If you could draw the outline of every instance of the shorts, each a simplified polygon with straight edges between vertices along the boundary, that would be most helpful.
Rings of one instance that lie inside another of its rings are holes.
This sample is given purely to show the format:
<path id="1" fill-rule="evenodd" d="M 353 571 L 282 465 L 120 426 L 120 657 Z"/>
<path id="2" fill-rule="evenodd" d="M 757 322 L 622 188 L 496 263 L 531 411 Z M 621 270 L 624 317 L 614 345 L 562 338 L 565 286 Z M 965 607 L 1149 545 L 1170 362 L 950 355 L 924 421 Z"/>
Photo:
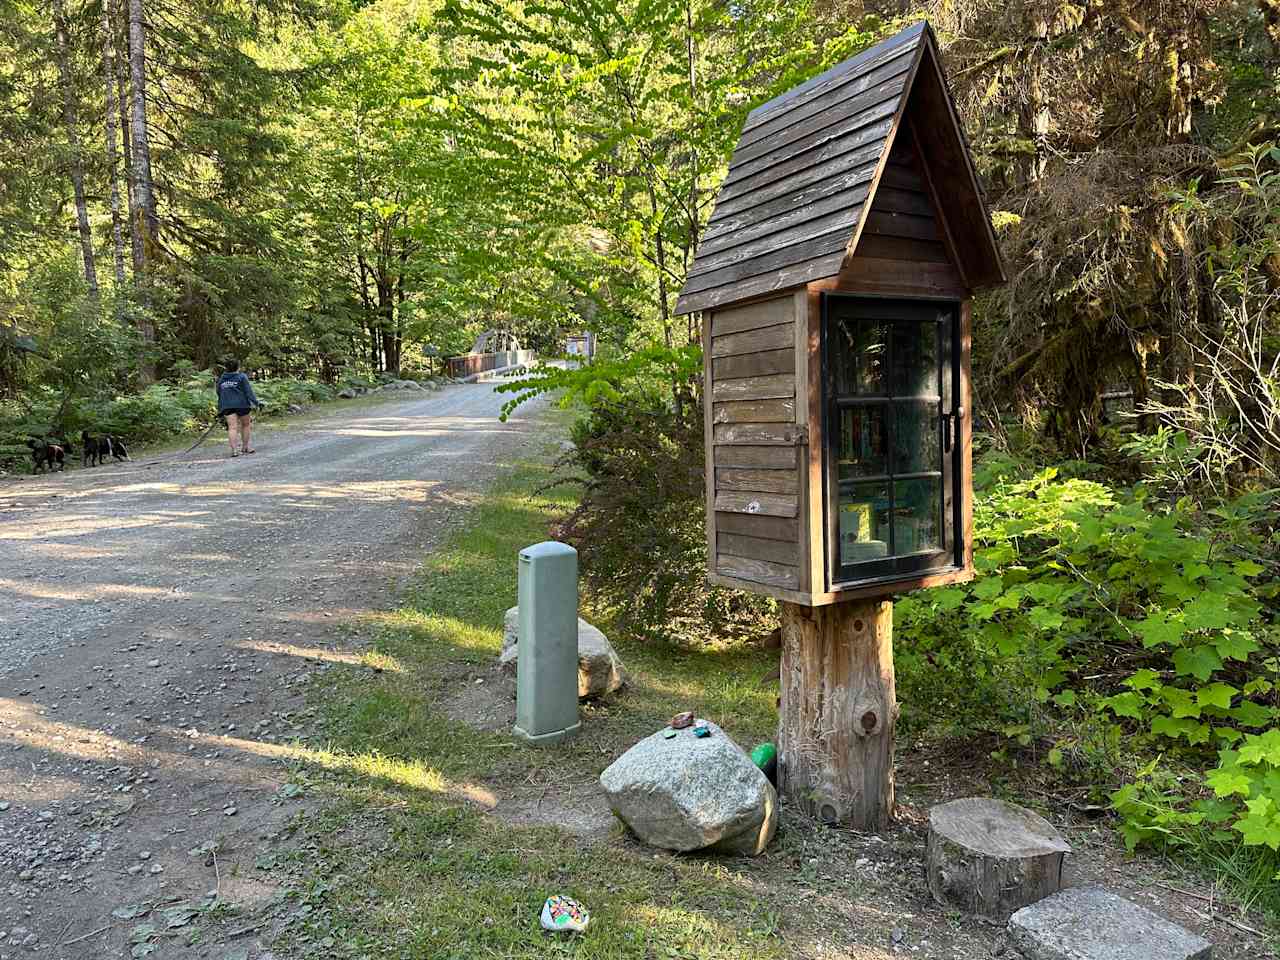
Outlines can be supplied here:
<path id="1" fill-rule="evenodd" d="M 229 415 L 244 416 L 249 415 L 252 409 L 248 407 L 243 407 L 241 408 L 235 408 L 224 410 L 221 415 L 225 417 Z"/>

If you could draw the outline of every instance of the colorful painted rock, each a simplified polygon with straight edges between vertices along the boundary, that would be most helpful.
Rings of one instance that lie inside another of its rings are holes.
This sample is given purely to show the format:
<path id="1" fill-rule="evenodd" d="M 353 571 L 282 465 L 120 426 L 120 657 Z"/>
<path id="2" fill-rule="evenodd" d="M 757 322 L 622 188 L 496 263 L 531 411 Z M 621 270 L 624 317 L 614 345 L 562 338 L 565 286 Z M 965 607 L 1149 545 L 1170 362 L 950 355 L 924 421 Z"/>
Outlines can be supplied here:
<path id="1" fill-rule="evenodd" d="M 695 717 L 693 711 L 687 711 L 678 714 L 673 717 L 670 723 L 671 728 L 678 730 L 686 728 L 693 724 Z"/>
<path id="2" fill-rule="evenodd" d="M 570 931 L 579 932 L 585 930 L 589 921 L 589 913 L 583 906 L 573 899 L 559 895 L 553 895 L 546 900 L 541 915 L 541 925 L 544 929 L 554 931 Z"/>

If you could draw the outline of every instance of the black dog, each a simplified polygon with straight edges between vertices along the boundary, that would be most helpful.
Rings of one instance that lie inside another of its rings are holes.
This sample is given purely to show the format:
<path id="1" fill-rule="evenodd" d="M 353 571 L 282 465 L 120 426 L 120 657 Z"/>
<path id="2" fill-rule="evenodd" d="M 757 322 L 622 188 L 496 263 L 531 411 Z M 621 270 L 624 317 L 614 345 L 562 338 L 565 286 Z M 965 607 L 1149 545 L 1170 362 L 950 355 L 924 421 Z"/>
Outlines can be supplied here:
<path id="1" fill-rule="evenodd" d="M 56 469 L 60 471 L 65 471 L 65 463 L 66 445 L 44 438 L 29 438 L 26 443 L 32 451 L 34 463 L 34 472 L 38 473 L 47 470 Z"/>
<path id="2" fill-rule="evenodd" d="M 112 456 L 117 461 L 124 461 L 130 459 L 125 445 L 119 438 L 107 435 L 96 437 L 92 436 L 86 431 L 82 431 L 81 437 L 84 448 L 82 455 L 82 466 L 97 465 L 104 463 L 107 456 Z"/>

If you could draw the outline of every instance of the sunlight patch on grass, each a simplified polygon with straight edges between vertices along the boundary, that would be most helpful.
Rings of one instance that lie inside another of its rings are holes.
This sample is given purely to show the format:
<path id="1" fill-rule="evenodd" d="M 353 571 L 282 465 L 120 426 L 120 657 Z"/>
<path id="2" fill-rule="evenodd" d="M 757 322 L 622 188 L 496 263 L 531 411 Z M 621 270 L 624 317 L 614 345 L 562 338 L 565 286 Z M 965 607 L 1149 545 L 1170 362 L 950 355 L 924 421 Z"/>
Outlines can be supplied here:
<path id="1" fill-rule="evenodd" d="M 447 660 L 474 662 L 497 654 L 501 646 L 501 630 L 467 621 L 458 617 L 441 615 L 407 608 L 365 618 L 364 622 L 376 628 L 374 648 L 379 654 L 396 659 L 404 658 L 414 661 L 420 669 L 429 663 Z"/>

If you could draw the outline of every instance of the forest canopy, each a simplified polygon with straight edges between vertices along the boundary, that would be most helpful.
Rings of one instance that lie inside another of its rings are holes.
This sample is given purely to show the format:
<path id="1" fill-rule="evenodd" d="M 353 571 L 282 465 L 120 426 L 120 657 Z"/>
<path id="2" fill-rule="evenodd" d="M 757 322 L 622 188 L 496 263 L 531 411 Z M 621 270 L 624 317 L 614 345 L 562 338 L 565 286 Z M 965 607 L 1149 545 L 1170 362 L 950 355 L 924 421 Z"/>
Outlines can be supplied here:
<path id="1" fill-rule="evenodd" d="M 210 365 L 232 352 L 262 374 L 328 379 L 416 366 L 427 346 L 446 354 L 465 350 L 479 330 L 499 329 L 552 353 L 566 330 L 591 330 L 616 357 L 655 344 L 678 349 L 697 337 L 671 309 L 743 117 L 754 105 L 924 16 L 934 25 L 1009 264 L 1012 283 L 978 303 L 979 412 L 994 423 L 1011 417 L 1075 456 L 1098 439 L 1117 396 L 1143 412 L 1148 434 L 1162 424 L 1193 436 L 1214 463 L 1275 475 L 1280 416 L 1274 383 L 1277 334 L 1270 304 L 1280 277 L 1273 213 L 1280 8 L 1269 0 L 1227 0 L 878 4 L 752 0 L 742 3 L 453 0 L 177 4 L 160 0 L 3 1 L 0 19 L 0 390 L 12 400 L 42 387 L 124 391 Z M 92 378 L 75 357 L 93 356 Z"/>

